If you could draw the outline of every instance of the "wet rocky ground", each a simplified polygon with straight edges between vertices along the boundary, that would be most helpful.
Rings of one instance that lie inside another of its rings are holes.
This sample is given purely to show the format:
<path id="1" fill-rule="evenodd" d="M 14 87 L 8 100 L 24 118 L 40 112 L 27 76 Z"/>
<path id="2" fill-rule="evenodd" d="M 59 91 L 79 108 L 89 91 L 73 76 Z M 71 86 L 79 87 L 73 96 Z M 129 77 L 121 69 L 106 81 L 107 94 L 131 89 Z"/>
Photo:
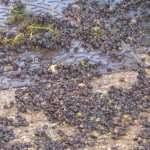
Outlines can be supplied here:
<path id="1" fill-rule="evenodd" d="M 59 138 L 57 134 L 57 130 L 62 130 L 69 135 L 76 133 L 76 132 L 75 128 L 67 125 L 61 125 L 61 126 L 56 123 L 50 123 L 47 119 L 47 118 L 42 111 L 38 113 L 31 112 L 25 113 L 20 113 L 21 116 L 25 117 L 27 121 L 29 124 L 29 126 L 25 127 L 14 128 L 15 139 L 10 142 L 11 143 L 19 142 L 23 143 L 25 142 L 29 142 L 33 143 L 34 139 L 34 135 L 35 131 L 40 130 L 38 129 L 43 130 L 55 140 L 55 139 Z M 139 147 L 137 141 L 136 143 L 135 139 L 143 128 L 141 124 L 141 122 L 140 117 L 137 121 L 136 119 L 135 125 L 130 126 L 127 131 L 125 135 L 116 140 L 111 139 L 111 137 L 109 133 L 104 135 L 99 135 L 99 133 L 95 132 L 92 133 L 98 138 L 96 141 L 94 146 L 89 146 L 83 149 L 91 150 L 95 149 L 100 150 L 110 150 L 114 147 L 119 149 L 124 150 L 134 149 L 135 147 Z M 132 84 L 136 81 L 137 73 L 133 71 L 129 71 L 129 72 L 116 73 L 102 76 L 102 78 L 93 80 L 92 83 L 95 92 L 101 92 L 105 94 L 107 94 L 109 87 L 113 85 L 114 86 L 120 88 L 125 88 L 130 89 Z M 15 107 L 7 109 L 3 109 L 4 105 L 10 106 L 10 102 L 15 102 L 15 89 L 13 89 L 13 88 L 8 90 L 0 92 L 1 112 L 0 110 L 1 116 L 1 117 L 5 117 L 12 118 L 15 120 L 15 115 L 16 117 L 17 110 Z M 146 55 L 142 55 L 142 59 L 143 57 L 149 60 L 149 59 Z M 149 118 L 149 113 L 143 113 L 144 116 L 148 116 Z M 150 72 L 148 69 L 147 72 L 150 77 Z M 29 148 L 29 150 L 35 149 L 33 148 Z M 46 129 L 44 128 L 46 125 Z M 148 63 L 148 61 L 145 62 Z"/>
<path id="2" fill-rule="evenodd" d="M 52 149 L 56 150 L 73 149 L 124 150 L 150 150 L 150 118 L 149 114 L 150 110 L 150 72 L 149 25 L 149 12 L 150 4 L 148 0 L 130 1 L 86 1 L 39 1 L 4 1 L 2 0 L 0 6 L 1 25 L 0 36 L 0 129 L 0 148 L 3 150 L 22 150 L 27 149 L 48 150 Z"/>

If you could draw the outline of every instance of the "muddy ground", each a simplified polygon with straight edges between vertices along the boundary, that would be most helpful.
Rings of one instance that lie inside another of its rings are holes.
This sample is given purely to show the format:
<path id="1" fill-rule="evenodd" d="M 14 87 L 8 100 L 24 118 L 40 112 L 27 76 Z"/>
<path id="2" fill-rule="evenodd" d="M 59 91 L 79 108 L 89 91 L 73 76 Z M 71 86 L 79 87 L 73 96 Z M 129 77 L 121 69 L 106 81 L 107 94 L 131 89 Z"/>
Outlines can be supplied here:
<path id="1" fill-rule="evenodd" d="M 69 135 L 70 135 L 76 132 L 74 127 L 68 126 L 67 125 L 59 126 L 58 124 L 49 122 L 43 112 L 42 111 L 37 113 L 30 112 L 26 113 L 20 113 L 20 115 L 25 117 L 29 123 L 29 127 L 24 127 L 14 128 L 15 139 L 11 141 L 11 143 L 15 143 L 16 141 L 25 142 L 31 142 L 31 144 L 34 140 L 34 132 L 40 128 L 44 127 L 45 124 L 49 127 L 46 129 L 44 129 L 48 135 L 55 139 L 59 138 L 56 133 L 58 129 L 60 129 L 64 131 Z M 98 141 L 96 142 L 94 147 L 88 147 L 83 149 L 88 150 L 111 150 L 112 147 L 116 147 L 120 150 L 124 150 L 135 149 L 133 148 L 137 146 L 137 144 L 134 140 L 134 138 L 138 135 L 142 128 L 140 124 L 140 120 L 136 120 L 134 125 L 129 128 L 125 136 L 120 137 L 118 140 L 112 140 L 109 133 L 104 135 L 99 136 L 99 134 L 95 132 L 93 132 L 94 135 L 98 137 Z M 130 89 L 131 85 L 136 81 L 137 72 L 133 71 L 129 71 L 125 72 L 121 72 L 107 75 L 103 75 L 101 78 L 97 79 L 93 79 L 92 84 L 94 87 L 94 91 L 96 92 L 100 92 L 107 93 L 108 90 L 110 86 L 121 87 L 125 88 Z M 3 106 L 10 103 L 10 101 L 15 101 L 15 89 L 11 88 L 11 89 L 4 91 L 0 91 L 0 113 L 2 117 L 9 117 L 14 119 L 15 121 L 15 116 L 17 112 L 16 108 L 14 107 L 10 109 L 4 109 Z M 145 62 L 143 62 L 144 64 L 149 65 L 150 65 L 150 60 L 148 56 L 144 54 L 139 54 L 141 55 L 137 55 L 141 58 L 145 58 Z M 147 70 L 148 76 L 150 76 L 150 70 Z M 150 114 L 145 114 L 143 115 L 148 115 L 150 120 Z M 34 148 L 29 148 L 29 150 L 31 150 Z M 56 130 L 54 127 L 57 126 Z"/>
<path id="2" fill-rule="evenodd" d="M 29 142 L 33 143 L 35 139 L 35 134 L 33 133 L 39 129 L 43 129 L 46 133 L 49 136 L 54 140 L 59 140 L 60 137 L 58 136 L 57 131 L 60 129 L 64 131 L 67 135 L 72 135 L 77 132 L 75 127 L 66 125 L 67 124 L 60 125 L 56 123 L 49 122 L 47 117 L 45 116 L 44 112 L 29 112 L 25 113 L 18 113 L 22 116 L 25 117 L 25 118 L 29 124 L 27 127 L 23 127 L 23 126 L 15 128 L 16 127 L 9 127 L 13 129 L 15 137 L 13 141 L 12 139 L 8 144 L 12 144 L 18 142 L 24 143 L 25 142 Z M 133 139 L 138 136 L 143 127 L 140 122 L 142 120 L 138 119 L 134 121 L 135 124 L 129 127 L 127 131 L 125 136 L 121 136 L 118 140 L 114 140 L 111 138 L 111 134 L 109 133 L 103 135 L 99 135 L 99 133 L 95 131 L 94 130 L 92 134 L 96 137 L 97 137 L 97 141 L 95 142 L 94 146 L 84 148 L 84 150 L 112 150 L 112 148 L 122 150 L 134 150 L 135 147 L 138 147 L 138 143 Z M 132 85 L 136 82 L 137 72 L 138 71 L 123 71 L 125 72 L 121 72 L 104 75 L 101 77 L 97 79 L 97 78 L 92 80 L 91 83 L 93 86 L 93 91 L 96 92 L 100 92 L 104 94 L 107 94 L 108 89 L 109 91 L 110 86 L 114 86 L 118 88 L 121 88 L 130 89 Z M 1 90 L 0 93 L 0 117 L 5 117 L 12 118 L 15 122 L 16 118 L 17 117 L 15 117 L 18 112 L 16 107 L 8 108 L 3 107 L 7 105 L 9 106 L 11 101 L 15 103 L 15 88 L 11 88 L 7 90 Z M 147 55 L 147 51 L 150 51 L 148 48 L 144 49 L 143 47 L 138 49 L 137 51 L 136 46 L 133 49 L 136 54 L 138 58 L 142 59 L 145 66 L 150 66 L 150 57 Z M 150 122 L 150 114 L 146 113 L 141 114 L 148 117 Z M 149 77 L 150 77 L 150 68 L 145 70 L 146 71 Z M 43 8 L 49 10 L 49 9 L 46 5 L 42 6 Z M 148 34 L 148 30 L 142 33 L 144 34 Z M 27 5 L 28 3 L 32 3 L 32 0 L 31 1 L 27 1 Z M 29 150 L 34 150 L 34 148 L 29 148 Z M 1 11 L 2 15 L 6 12 Z M 39 2 L 33 0 L 34 3 Z M 6 16 L 4 15 L 3 20 Z M 45 2 L 44 0 L 41 2 Z M 146 54 L 142 54 L 142 53 L 146 53 Z M 34 9 L 38 8 L 35 7 Z M 37 4 L 40 5 L 40 3 Z M 0 22 L 1 24 L 1 19 Z M 148 42 L 150 41 L 145 41 Z"/>

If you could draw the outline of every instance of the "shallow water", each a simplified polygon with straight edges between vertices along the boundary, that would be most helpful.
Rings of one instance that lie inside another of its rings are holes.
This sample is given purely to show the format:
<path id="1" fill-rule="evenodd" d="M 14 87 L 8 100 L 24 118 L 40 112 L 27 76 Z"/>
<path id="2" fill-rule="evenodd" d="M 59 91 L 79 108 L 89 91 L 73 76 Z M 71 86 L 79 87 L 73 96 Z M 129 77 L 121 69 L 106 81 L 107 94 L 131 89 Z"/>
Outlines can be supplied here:
<path id="1" fill-rule="evenodd" d="M 70 50 L 68 51 L 65 50 L 49 51 L 41 49 L 31 52 L 24 52 L 20 59 L 17 59 L 17 63 L 19 67 L 23 67 L 24 65 L 24 59 L 25 61 L 28 57 L 32 57 L 33 61 L 30 66 L 30 69 L 37 68 L 39 68 L 42 63 L 44 64 L 48 61 L 52 61 L 53 64 L 58 64 L 62 63 L 71 64 L 78 63 L 84 59 L 88 59 L 90 64 L 91 64 L 101 63 L 101 68 L 100 66 L 99 71 L 102 75 L 103 74 L 121 71 L 125 70 L 129 70 L 136 69 L 137 65 L 136 66 L 137 61 L 135 57 L 130 54 L 130 52 L 126 51 L 126 56 L 122 58 L 122 60 L 121 61 L 117 59 L 116 60 L 112 60 L 111 56 L 104 56 L 95 51 L 88 52 L 80 46 L 80 41 L 74 41 Z M 62 10 L 63 9 L 68 6 L 69 3 L 72 3 L 76 1 L 74 0 L 59 0 L 55 1 L 49 0 L 22 0 L 26 5 L 26 9 L 30 12 L 40 13 L 41 12 L 49 12 L 54 15 L 58 17 L 63 17 Z M 12 73 L 15 73 L 15 71 L 11 71 L 12 70 L 12 66 L 10 66 L 10 71 L 6 70 L 7 65 L 4 68 L 5 71 L 4 74 L 0 75 L 0 83 L 1 83 L 0 87 L 10 87 L 8 86 L 16 87 L 20 87 L 25 86 L 30 84 L 30 79 L 22 80 L 19 79 L 15 81 L 11 80 L 11 78 L 7 76 Z M 5 6 L 4 4 L 0 4 L 0 16 L 1 20 L 0 25 L 5 27 L 4 20 L 9 16 L 10 12 L 10 8 L 12 7 L 14 0 L 11 0 L 9 4 L 10 5 Z M 106 2 L 111 4 L 112 5 L 113 5 L 122 1 L 120 0 L 106 0 L 94 0 L 101 3 L 102 3 Z M 131 10 L 127 12 L 127 16 L 134 18 L 137 16 L 135 15 L 140 15 L 139 11 L 135 11 Z M 41 62 L 36 58 L 41 54 L 44 58 L 45 56 L 45 61 Z M 150 24 L 144 23 L 141 24 L 143 30 L 143 26 L 148 29 L 149 25 Z M 79 48 L 78 52 L 74 52 L 74 47 L 79 47 Z M 48 60 L 47 57 L 52 58 L 52 60 Z M 16 71 L 20 73 L 20 69 Z M 117 55 L 121 55 L 121 53 Z M 15 28 L 12 29 L 15 30 Z"/>

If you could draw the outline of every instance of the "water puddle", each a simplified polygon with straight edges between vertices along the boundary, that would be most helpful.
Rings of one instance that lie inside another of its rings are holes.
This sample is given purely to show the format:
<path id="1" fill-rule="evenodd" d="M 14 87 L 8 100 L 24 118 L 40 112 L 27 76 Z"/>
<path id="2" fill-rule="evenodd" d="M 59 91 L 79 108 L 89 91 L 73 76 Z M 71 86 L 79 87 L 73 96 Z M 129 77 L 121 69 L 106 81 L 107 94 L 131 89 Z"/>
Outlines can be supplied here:
<path id="1" fill-rule="evenodd" d="M 21 58 L 18 60 L 18 64 L 19 68 L 17 70 L 13 70 L 13 66 L 10 66 L 11 69 L 6 71 L 0 75 L 0 89 L 6 89 L 11 87 L 15 88 L 28 86 L 32 84 L 32 80 L 35 79 L 40 80 L 35 76 L 29 75 L 24 77 L 23 79 L 18 78 L 13 79 L 13 74 L 20 74 L 22 69 L 24 69 L 25 65 L 28 61 L 30 62 L 28 67 L 28 71 L 29 69 L 31 73 L 34 69 L 40 70 L 45 64 L 46 66 L 52 64 L 65 64 L 72 65 L 78 63 L 78 64 L 83 61 L 87 60 L 90 65 L 98 64 L 99 66 L 98 70 L 97 71 L 102 75 L 104 74 L 117 72 L 137 69 L 138 67 L 137 63 L 139 63 L 138 61 L 132 53 L 126 50 L 123 52 L 117 53 L 114 57 L 110 54 L 109 54 L 105 56 L 99 55 L 99 52 L 94 51 L 90 52 L 81 52 L 75 53 L 71 50 L 70 53 L 61 54 L 51 58 L 49 57 L 45 57 L 41 55 L 44 59 L 39 58 L 39 55 L 34 53 L 29 53 L 23 54 Z M 46 82 L 50 82 L 47 80 L 43 81 Z M 7 66 L 4 67 L 7 68 Z"/>

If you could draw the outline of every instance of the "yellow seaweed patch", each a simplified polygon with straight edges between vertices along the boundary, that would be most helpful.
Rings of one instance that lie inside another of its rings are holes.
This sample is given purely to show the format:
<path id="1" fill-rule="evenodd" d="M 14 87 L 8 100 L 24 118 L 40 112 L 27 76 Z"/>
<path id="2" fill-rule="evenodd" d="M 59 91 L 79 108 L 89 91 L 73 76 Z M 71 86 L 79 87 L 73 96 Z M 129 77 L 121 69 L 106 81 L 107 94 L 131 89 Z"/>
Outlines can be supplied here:
<path id="1" fill-rule="evenodd" d="M 77 115 L 78 117 L 82 117 L 83 116 L 82 112 L 78 112 Z"/>
<path id="2" fill-rule="evenodd" d="M 15 9 L 11 9 L 11 12 L 18 14 L 23 14 L 27 11 L 25 9 L 19 10 Z"/>
<path id="3" fill-rule="evenodd" d="M 52 71 L 52 73 L 57 74 L 59 72 L 56 70 L 56 66 L 58 65 L 55 64 L 53 66 L 52 64 L 49 68 L 49 71 Z"/>
<path id="4" fill-rule="evenodd" d="M 132 121 L 132 117 L 129 115 L 125 115 L 127 114 L 123 115 L 123 119 L 124 119 L 126 123 L 130 123 L 128 122 Z"/>
<path id="5" fill-rule="evenodd" d="M 137 24 L 137 20 L 136 19 L 132 19 L 131 22 L 132 25 L 136 25 Z"/>
<path id="6" fill-rule="evenodd" d="M 11 68 L 10 65 L 7 65 L 6 67 L 6 71 L 10 71 Z"/>
<path id="7" fill-rule="evenodd" d="M 33 25 L 29 26 L 29 29 L 33 29 L 42 30 L 53 31 L 49 26 L 45 27 L 35 26 L 37 25 Z"/>
<path id="8" fill-rule="evenodd" d="M 15 20 L 16 22 L 17 17 L 14 15 L 12 16 L 11 17 L 6 19 L 4 22 L 5 23 L 8 25 L 10 25 L 14 24 Z"/>
<path id="9" fill-rule="evenodd" d="M 15 36 L 15 37 L 12 41 L 12 46 L 14 46 L 20 44 L 20 41 L 24 39 L 24 34 L 23 33 L 19 33 L 19 34 Z"/>
<path id="10" fill-rule="evenodd" d="M 98 31 L 100 28 L 100 26 L 96 26 L 92 28 L 94 31 Z"/>

